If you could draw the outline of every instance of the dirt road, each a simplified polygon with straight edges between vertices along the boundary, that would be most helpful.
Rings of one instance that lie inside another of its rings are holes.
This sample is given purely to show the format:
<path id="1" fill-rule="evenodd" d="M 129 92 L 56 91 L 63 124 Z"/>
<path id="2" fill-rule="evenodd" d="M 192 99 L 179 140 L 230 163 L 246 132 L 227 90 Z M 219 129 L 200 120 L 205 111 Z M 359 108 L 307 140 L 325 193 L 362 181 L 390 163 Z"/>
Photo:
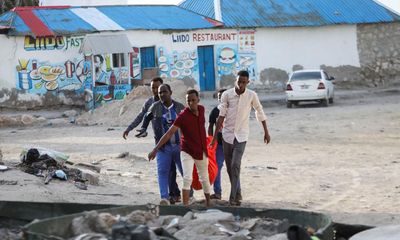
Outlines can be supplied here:
<path id="1" fill-rule="evenodd" d="M 378 225 L 392 223 L 400 224 L 400 216 L 395 214 L 400 213 L 400 96 L 399 91 L 367 94 L 368 96 L 347 94 L 338 97 L 333 105 L 327 108 L 311 105 L 290 109 L 281 104 L 272 104 L 264 107 L 269 119 L 269 125 L 272 142 L 267 147 L 262 141 L 262 127 L 253 117 L 250 123 L 251 134 L 242 163 L 241 182 L 245 206 L 297 208 L 329 213 L 337 221 L 352 223 Z M 40 146 L 61 151 L 70 155 L 70 160 L 76 163 L 82 162 L 87 163 L 98 162 L 101 169 L 100 186 L 90 186 L 87 191 L 80 190 L 71 183 L 53 181 L 48 185 L 43 185 L 43 179 L 14 170 L 0 172 L 0 180 L 14 180 L 19 182 L 15 185 L 0 185 L 0 200 L 53 201 L 110 203 L 119 204 L 141 204 L 149 202 L 158 203 L 159 199 L 155 162 L 149 162 L 144 158 L 154 145 L 151 131 L 147 138 L 137 139 L 130 135 L 128 140 L 122 139 L 122 133 L 126 126 L 79 126 L 68 124 L 52 126 L 16 128 L 0 128 L 1 149 L 4 155 L 3 160 L 9 165 L 19 162 L 19 154 L 22 147 Z M 223 199 L 229 195 L 228 179 L 224 166 L 223 173 Z M 121 152 L 130 151 L 130 157 L 121 159 L 116 158 Z M 203 101 L 209 111 L 214 104 L 214 100 Z M 195 196 L 200 200 L 202 192 L 197 192 Z"/>

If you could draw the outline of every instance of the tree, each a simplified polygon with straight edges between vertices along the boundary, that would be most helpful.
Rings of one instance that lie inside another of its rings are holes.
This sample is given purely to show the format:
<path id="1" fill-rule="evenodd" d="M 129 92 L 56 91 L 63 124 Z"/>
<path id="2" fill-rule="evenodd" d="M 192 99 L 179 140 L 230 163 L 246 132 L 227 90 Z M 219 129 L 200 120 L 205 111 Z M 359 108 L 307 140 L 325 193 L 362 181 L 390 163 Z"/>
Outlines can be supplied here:
<path id="1" fill-rule="evenodd" d="M 10 10 L 15 7 L 20 6 L 38 6 L 39 4 L 39 0 L 0 0 L 0 14 L 1 14 Z"/>

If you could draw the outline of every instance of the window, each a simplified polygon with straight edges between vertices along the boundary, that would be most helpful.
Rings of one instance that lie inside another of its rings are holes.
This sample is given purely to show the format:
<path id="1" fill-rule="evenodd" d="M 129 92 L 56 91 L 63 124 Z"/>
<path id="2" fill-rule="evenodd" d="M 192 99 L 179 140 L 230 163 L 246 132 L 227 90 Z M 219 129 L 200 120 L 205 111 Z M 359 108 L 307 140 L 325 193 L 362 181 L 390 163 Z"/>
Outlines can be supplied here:
<path id="1" fill-rule="evenodd" d="M 116 68 L 123 67 L 127 66 L 125 64 L 125 54 L 123 53 L 120 53 L 116 54 L 112 54 L 113 60 L 113 67 Z"/>
<path id="2" fill-rule="evenodd" d="M 291 80 L 292 81 L 310 80 L 322 79 L 321 78 L 321 74 L 318 70 L 318 72 L 297 72 L 292 75 Z"/>

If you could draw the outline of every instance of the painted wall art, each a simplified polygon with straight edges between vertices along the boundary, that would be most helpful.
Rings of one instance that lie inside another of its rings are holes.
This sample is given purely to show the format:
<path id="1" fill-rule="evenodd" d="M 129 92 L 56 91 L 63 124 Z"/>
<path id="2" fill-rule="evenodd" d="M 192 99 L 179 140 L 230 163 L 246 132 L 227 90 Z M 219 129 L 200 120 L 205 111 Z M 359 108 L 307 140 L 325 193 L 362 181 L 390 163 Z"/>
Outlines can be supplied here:
<path id="1" fill-rule="evenodd" d="M 198 72 L 197 53 L 195 50 L 191 51 L 181 51 L 183 52 L 173 51 L 170 55 L 165 51 L 163 47 L 158 48 L 158 61 L 160 72 L 160 77 L 165 78 L 183 79 L 187 77 L 187 78 L 198 79 Z"/>
<path id="2" fill-rule="evenodd" d="M 84 59 L 74 59 L 59 63 L 54 63 L 47 61 L 41 61 L 37 59 L 26 59 L 20 58 L 16 67 L 17 73 L 17 89 L 21 90 L 25 90 L 30 93 L 41 94 L 45 94 L 48 92 L 58 92 L 68 90 L 79 92 L 83 92 L 86 81 L 91 81 L 91 62 Z"/>

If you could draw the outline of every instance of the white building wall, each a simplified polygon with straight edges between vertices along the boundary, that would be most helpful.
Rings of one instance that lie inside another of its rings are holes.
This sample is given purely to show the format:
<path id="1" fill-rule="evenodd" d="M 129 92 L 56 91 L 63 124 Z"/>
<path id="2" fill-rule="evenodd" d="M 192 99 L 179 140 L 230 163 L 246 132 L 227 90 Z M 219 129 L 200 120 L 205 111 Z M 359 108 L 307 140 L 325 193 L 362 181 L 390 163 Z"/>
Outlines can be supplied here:
<path id="1" fill-rule="evenodd" d="M 0 90 L 4 88 L 8 89 L 15 88 L 15 57 L 17 53 L 17 44 L 18 38 L 14 37 L 8 37 L 4 35 L 0 35 L 0 57 L 1 55 L 0 62 Z"/>
<path id="2" fill-rule="evenodd" d="M 256 48 L 258 69 L 260 70 L 273 67 L 284 70 L 291 73 L 293 65 L 299 64 L 306 68 L 319 69 L 322 64 L 329 66 L 335 67 L 343 65 L 349 65 L 359 67 L 360 63 L 357 45 L 357 25 L 340 25 L 338 26 L 328 26 L 322 27 L 274 28 L 276 29 L 269 28 L 257 29 L 256 36 Z"/>

